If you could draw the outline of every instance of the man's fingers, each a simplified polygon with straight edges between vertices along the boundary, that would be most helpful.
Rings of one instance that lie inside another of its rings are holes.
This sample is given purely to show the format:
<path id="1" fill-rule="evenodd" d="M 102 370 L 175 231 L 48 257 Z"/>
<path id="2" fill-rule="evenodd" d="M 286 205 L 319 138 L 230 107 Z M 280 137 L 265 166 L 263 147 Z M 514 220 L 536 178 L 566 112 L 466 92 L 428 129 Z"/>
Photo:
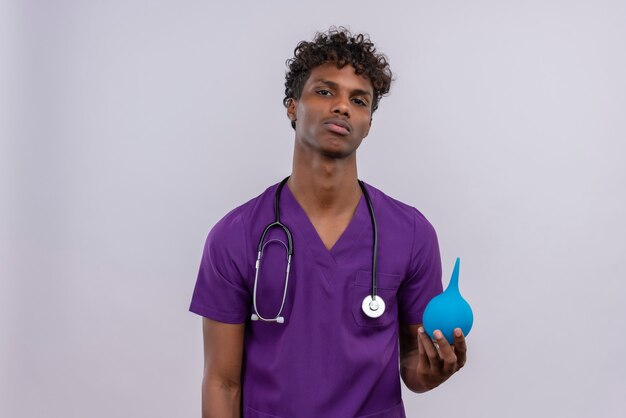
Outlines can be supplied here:
<path id="1" fill-rule="evenodd" d="M 439 369 L 439 356 L 436 349 L 433 344 L 428 335 L 425 331 L 423 327 L 418 328 L 418 337 L 422 345 L 425 354 L 428 360 L 429 365 L 431 369 Z"/>
<path id="2" fill-rule="evenodd" d="M 454 331 L 454 339 L 455 337 L 454 346 L 454 351 L 457 357 L 457 364 L 459 368 L 464 367 L 466 360 L 466 354 L 467 350 L 466 345 L 465 338 L 460 328 L 456 328 Z"/>
<path id="3" fill-rule="evenodd" d="M 449 376 L 454 373 L 457 369 L 457 357 L 454 352 L 452 348 L 445 337 L 441 331 L 438 330 L 434 332 L 434 336 L 439 347 L 438 353 L 442 363 L 442 368 L 445 374 Z"/>
<path id="4" fill-rule="evenodd" d="M 422 338 L 423 328 L 420 327 L 418 330 L 418 338 L 417 336 L 418 343 L 419 365 L 424 367 L 425 369 L 429 369 L 430 367 L 429 360 L 425 350 Z"/>

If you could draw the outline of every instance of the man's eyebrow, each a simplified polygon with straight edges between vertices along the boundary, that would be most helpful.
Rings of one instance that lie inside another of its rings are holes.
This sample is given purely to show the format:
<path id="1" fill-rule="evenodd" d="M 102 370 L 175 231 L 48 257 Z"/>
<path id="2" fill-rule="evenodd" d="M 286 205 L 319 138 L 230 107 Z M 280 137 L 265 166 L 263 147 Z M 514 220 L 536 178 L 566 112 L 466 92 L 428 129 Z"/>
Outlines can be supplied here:
<path id="1" fill-rule="evenodd" d="M 333 81 L 320 79 L 315 81 L 317 82 L 328 86 L 334 89 L 338 89 L 339 85 Z M 351 91 L 351 94 L 365 96 L 373 96 L 371 95 L 373 94 L 366 90 L 359 89 L 355 89 Z"/>

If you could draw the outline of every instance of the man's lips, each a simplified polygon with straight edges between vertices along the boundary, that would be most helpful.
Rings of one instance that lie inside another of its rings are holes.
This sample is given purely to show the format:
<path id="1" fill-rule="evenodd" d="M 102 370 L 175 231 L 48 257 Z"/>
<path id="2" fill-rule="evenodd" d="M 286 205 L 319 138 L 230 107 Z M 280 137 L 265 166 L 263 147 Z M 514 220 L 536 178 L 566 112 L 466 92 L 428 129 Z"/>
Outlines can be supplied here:
<path id="1" fill-rule="evenodd" d="M 334 133 L 341 135 L 347 135 L 350 133 L 351 129 L 350 125 L 346 122 L 342 120 L 338 119 L 331 119 L 324 122 L 324 124 L 327 128 L 329 130 Z"/>

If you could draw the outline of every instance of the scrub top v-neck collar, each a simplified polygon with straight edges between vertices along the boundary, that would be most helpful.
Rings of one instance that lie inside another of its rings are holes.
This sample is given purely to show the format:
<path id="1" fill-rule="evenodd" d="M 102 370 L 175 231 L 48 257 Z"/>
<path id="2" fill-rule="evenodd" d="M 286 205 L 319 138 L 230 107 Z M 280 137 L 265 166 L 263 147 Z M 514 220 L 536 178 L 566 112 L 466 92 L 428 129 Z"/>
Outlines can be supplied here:
<path id="1" fill-rule="evenodd" d="M 371 233 L 371 223 L 365 198 L 362 193 L 354 214 L 349 224 L 330 250 L 327 249 L 318 233 L 303 208 L 296 199 L 287 185 L 283 190 L 281 198 L 281 216 L 298 238 L 293 240 L 299 244 L 294 244 L 294 263 L 300 257 L 305 247 L 318 263 L 325 279 L 330 285 L 342 258 L 349 256 L 351 248 L 361 239 L 372 239 L 366 235 Z"/>

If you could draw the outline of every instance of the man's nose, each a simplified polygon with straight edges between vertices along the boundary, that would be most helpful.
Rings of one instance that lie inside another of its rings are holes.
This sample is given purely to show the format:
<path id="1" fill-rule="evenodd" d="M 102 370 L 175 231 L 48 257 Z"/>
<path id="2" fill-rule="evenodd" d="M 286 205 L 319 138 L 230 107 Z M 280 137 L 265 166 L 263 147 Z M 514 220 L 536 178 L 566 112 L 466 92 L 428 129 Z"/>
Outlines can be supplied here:
<path id="1" fill-rule="evenodd" d="M 350 117 L 350 105 L 349 98 L 341 94 L 335 95 L 335 100 L 333 104 L 332 112 L 335 113 L 345 115 L 346 117 Z"/>

